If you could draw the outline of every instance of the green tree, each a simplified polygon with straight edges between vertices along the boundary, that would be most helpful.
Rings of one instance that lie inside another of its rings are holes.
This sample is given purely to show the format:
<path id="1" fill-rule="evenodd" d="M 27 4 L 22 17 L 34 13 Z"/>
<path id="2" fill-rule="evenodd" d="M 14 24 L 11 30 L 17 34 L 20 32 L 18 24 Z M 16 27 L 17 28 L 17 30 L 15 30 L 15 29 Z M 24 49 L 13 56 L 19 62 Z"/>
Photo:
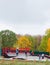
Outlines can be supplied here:
<path id="1" fill-rule="evenodd" d="M 13 47 L 13 44 L 16 43 L 17 37 L 16 39 L 16 34 L 13 32 L 9 30 L 4 30 L 0 32 L 0 36 L 2 40 L 1 44 L 2 42 L 2 47 Z"/>
<path id="2" fill-rule="evenodd" d="M 0 50 L 2 46 L 2 38 L 0 34 Z"/>
<path id="3" fill-rule="evenodd" d="M 39 47 L 39 51 L 47 51 L 47 48 L 48 40 L 50 37 L 50 29 L 47 29 L 44 36 L 43 37 L 41 41 L 41 43 Z"/>
<path id="4" fill-rule="evenodd" d="M 44 51 L 45 52 L 47 48 L 47 36 L 43 36 L 42 41 L 41 39 L 41 43 L 38 49 L 40 51 Z"/>
<path id="5" fill-rule="evenodd" d="M 36 51 L 38 51 L 38 47 L 40 44 L 41 40 L 41 36 L 39 35 L 37 36 L 25 35 L 29 40 L 30 43 L 31 41 L 31 50 Z"/>
<path id="6" fill-rule="evenodd" d="M 35 51 L 38 51 L 38 48 L 41 42 L 41 36 L 39 35 L 38 34 L 35 38 L 35 44 L 34 42 L 35 46 L 34 49 L 35 47 Z"/>
<path id="7" fill-rule="evenodd" d="M 50 35 L 50 28 L 46 30 L 45 33 L 46 35 Z"/>

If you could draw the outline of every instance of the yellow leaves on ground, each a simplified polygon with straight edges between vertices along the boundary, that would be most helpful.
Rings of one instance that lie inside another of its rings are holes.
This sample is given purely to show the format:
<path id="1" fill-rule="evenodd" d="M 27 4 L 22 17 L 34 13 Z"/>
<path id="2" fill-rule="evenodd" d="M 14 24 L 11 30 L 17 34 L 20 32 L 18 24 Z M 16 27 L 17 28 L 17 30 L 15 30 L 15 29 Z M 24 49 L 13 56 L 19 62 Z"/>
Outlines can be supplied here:
<path id="1" fill-rule="evenodd" d="M 47 52 L 50 52 L 50 38 L 48 39 L 47 48 Z"/>

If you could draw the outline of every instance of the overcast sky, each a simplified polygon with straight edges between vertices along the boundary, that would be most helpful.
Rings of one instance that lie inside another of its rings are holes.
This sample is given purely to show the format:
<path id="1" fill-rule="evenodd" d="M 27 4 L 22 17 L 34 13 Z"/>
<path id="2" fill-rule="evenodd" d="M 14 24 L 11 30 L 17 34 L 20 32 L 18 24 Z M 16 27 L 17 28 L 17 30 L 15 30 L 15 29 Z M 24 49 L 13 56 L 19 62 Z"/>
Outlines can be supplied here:
<path id="1" fill-rule="evenodd" d="M 50 28 L 50 0 L 0 0 L 0 31 L 3 30 L 8 29 L 13 31 L 18 34 L 27 34 L 36 35 L 40 34 L 41 35 L 45 34 L 45 30 L 48 28 Z"/>

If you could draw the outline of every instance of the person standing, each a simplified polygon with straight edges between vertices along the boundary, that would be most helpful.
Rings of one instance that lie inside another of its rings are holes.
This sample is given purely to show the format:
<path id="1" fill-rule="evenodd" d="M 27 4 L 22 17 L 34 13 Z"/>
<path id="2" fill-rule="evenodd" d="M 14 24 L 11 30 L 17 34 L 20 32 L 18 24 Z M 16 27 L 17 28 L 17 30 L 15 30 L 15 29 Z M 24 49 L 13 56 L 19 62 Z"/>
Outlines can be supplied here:
<path id="1" fill-rule="evenodd" d="M 41 58 L 41 54 L 39 54 L 39 61 Z"/>
<path id="2" fill-rule="evenodd" d="M 25 54 L 27 57 L 27 51 L 25 49 Z"/>
<path id="3" fill-rule="evenodd" d="M 16 49 L 16 55 L 18 56 L 19 51 L 20 50 Z"/>
<path id="4" fill-rule="evenodd" d="M 42 59 L 44 59 L 44 54 L 42 54 Z"/>

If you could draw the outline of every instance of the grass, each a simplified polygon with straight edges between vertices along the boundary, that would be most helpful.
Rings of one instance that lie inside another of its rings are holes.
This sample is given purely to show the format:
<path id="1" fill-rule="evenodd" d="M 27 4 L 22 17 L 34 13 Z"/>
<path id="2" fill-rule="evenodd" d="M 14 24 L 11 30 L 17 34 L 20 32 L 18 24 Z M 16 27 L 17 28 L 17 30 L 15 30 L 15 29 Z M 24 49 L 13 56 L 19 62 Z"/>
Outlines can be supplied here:
<path id="1" fill-rule="evenodd" d="M 20 60 L 14 59 L 16 60 L 8 60 L 10 61 L 6 60 L 0 60 L 0 65 L 50 65 L 50 62 L 48 61 L 45 62 L 39 61 L 40 62 L 36 61 L 32 61 Z"/>

